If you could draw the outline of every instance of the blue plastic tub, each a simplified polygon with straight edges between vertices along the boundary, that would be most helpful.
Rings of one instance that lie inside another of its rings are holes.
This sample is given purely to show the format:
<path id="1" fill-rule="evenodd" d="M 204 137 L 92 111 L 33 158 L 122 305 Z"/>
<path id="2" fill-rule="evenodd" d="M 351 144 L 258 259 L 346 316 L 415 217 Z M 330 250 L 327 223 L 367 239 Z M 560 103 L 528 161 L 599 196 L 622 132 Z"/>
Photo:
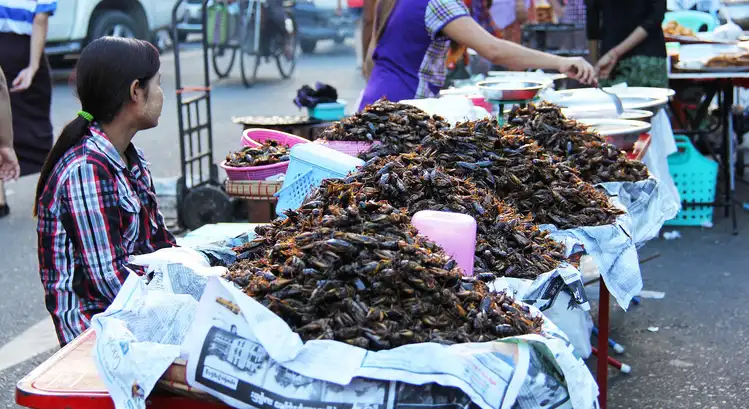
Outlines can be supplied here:
<path id="1" fill-rule="evenodd" d="M 688 137 L 676 134 L 675 138 L 678 151 L 668 157 L 669 172 L 680 194 L 683 208 L 674 219 L 667 221 L 664 225 L 675 226 L 700 226 L 712 223 L 714 208 L 710 206 L 690 206 L 689 203 L 713 203 L 716 195 L 716 186 L 718 174 L 718 163 L 702 155 L 693 145 Z"/>
<path id="2" fill-rule="evenodd" d="M 335 121 L 343 119 L 345 116 L 346 101 L 340 99 L 336 102 L 330 103 L 322 103 L 317 105 L 313 108 L 308 108 L 308 115 L 312 118 L 324 121 Z"/>

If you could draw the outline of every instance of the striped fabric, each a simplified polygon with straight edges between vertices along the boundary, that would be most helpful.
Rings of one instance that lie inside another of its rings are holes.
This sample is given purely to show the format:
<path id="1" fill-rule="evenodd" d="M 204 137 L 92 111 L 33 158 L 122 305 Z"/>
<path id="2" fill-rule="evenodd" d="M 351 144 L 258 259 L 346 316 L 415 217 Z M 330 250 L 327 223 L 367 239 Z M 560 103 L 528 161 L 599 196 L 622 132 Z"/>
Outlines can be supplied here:
<path id="1" fill-rule="evenodd" d="M 115 148 L 99 128 L 92 125 L 90 135 L 66 152 L 53 169 L 40 198 L 38 212 L 38 253 L 41 280 L 45 291 L 45 304 L 53 319 L 61 346 L 67 344 L 88 328 L 93 315 L 102 312 L 111 304 L 128 275 L 134 272 L 142 275 L 143 271 L 127 264 L 130 255 L 144 254 L 175 245 L 175 239 L 168 231 L 157 206 L 152 180 L 143 153 L 131 144 L 125 153 L 131 166 L 127 166 Z"/>
<path id="2" fill-rule="evenodd" d="M 46 13 L 52 16 L 57 8 L 58 0 L 0 0 L 0 32 L 13 33 L 21 35 L 31 35 L 34 16 L 40 13 Z"/>

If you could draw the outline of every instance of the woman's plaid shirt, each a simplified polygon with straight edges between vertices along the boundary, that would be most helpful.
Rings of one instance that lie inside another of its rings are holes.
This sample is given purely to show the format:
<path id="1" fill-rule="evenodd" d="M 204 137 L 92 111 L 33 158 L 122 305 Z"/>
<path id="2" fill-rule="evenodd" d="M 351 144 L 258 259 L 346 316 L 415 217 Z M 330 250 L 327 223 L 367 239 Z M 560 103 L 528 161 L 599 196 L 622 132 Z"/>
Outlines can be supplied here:
<path id="1" fill-rule="evenodd" d="M 176 245 L 174 238 L 168 230 L 158 209 L 152 179 L 142 152 L 131 144 L 127 150 L 128 166 L 100 128 L 94 125 L 90 129 L 90 134 L 63 155 L 54 168 L 46 182 L 38 204 L 38 253 L 41 280 L 45 291 L 45 304 L 53 318 L 60 344 L 66 345 L 89 327 L 92 316 L 105 310 L 115 298 L 122 284 L 131 272 L 142 273 L 138 268 L 127 265 L 129 256 L 151 252 Z"/>

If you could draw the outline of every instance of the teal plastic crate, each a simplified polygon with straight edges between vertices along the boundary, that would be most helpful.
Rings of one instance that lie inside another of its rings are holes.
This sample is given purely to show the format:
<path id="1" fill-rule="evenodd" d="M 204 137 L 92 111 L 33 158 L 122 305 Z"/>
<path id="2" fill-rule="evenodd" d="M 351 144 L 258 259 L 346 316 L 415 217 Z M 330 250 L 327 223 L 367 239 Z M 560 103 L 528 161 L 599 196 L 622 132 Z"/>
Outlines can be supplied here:
<path id="1" fill-rule="evenodd" d="M 706 223 L 712 223 L 714 209 L 710 206 L 689 206 L 689 203 L 709 203 L 715 201 L 718 170 L 718 163 L 702 155 L 693 145 L 688 137 L 676 134 L 675 138 L 678 151 L 668 157 L 669 171 L 680 194 L 683 208 L 674 219 L 667 221 L 664 225 L 675 226 L 700 226 Z"/>

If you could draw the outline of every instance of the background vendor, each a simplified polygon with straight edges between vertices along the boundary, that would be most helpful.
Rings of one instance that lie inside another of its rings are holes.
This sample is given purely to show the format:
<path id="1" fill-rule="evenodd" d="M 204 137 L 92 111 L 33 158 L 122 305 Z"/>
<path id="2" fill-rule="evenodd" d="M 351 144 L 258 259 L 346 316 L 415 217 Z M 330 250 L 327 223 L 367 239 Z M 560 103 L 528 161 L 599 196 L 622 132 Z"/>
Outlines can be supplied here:
<path id="1" fill-rule="evenodd" d="M 400 0 L 393 2 L 392 9 L 384 12 L 377 9 L 373 42 L 375 46 L 371 52 L 372 67 L 359 109 L 383 97 L 396 101 L 407 99 L 435 97 L 444 83 L 447 69 L 446 62 L 450 39 L 474 50 L 480 55 L 493 63 L 513 69 L 548 69 L 557 70 L 584 83 L 595 82 L 593 67 L 581 58 L 560 57 L 526 48 L 508 41 L 499 39 L 484 29 L 473 19 L 462 0 Z M 378 19 L 383 15 L 387 15 L 387 19 Z"/>
<path id="2" fill-rule="evenodd" d="M 659 87 L 668 88 L 668 80 L 665 41 L 661 25 L 666 11 L 666 0 L 630 0 L 626 1 L 600 0 L 586 0 L 587 12 L 587 31 L 594 57 L 601 56 L 597 61 L 596 66 L 602 85 L 612 85 L 624 82 L 629 86 Z"/>
<path id="3" fill-rule="evenodd" d="M 150 43 L 133 39 L 104 37 L 90 43 L 82 52 L 75 71 L 76 90 L 83 110 L 62 131 L 43 167 L 37 188 L 35 213 L 38 218 L 38 256 L 46 306 L 53 318 L 60 344 L 66 345 L 89 327 L 92 316 L 105 310 L 114 299 L 127 276 L 134 271 L 127 264 L 129 256 L 147 253 L 175 245 L 174 238 L 167 229 L 158 208 L 148 163 L 141 152 L 130 142 L 137 132 L 157 126 L 163 103 L 163 93 L 160 87 L 159 52 Z"/>

